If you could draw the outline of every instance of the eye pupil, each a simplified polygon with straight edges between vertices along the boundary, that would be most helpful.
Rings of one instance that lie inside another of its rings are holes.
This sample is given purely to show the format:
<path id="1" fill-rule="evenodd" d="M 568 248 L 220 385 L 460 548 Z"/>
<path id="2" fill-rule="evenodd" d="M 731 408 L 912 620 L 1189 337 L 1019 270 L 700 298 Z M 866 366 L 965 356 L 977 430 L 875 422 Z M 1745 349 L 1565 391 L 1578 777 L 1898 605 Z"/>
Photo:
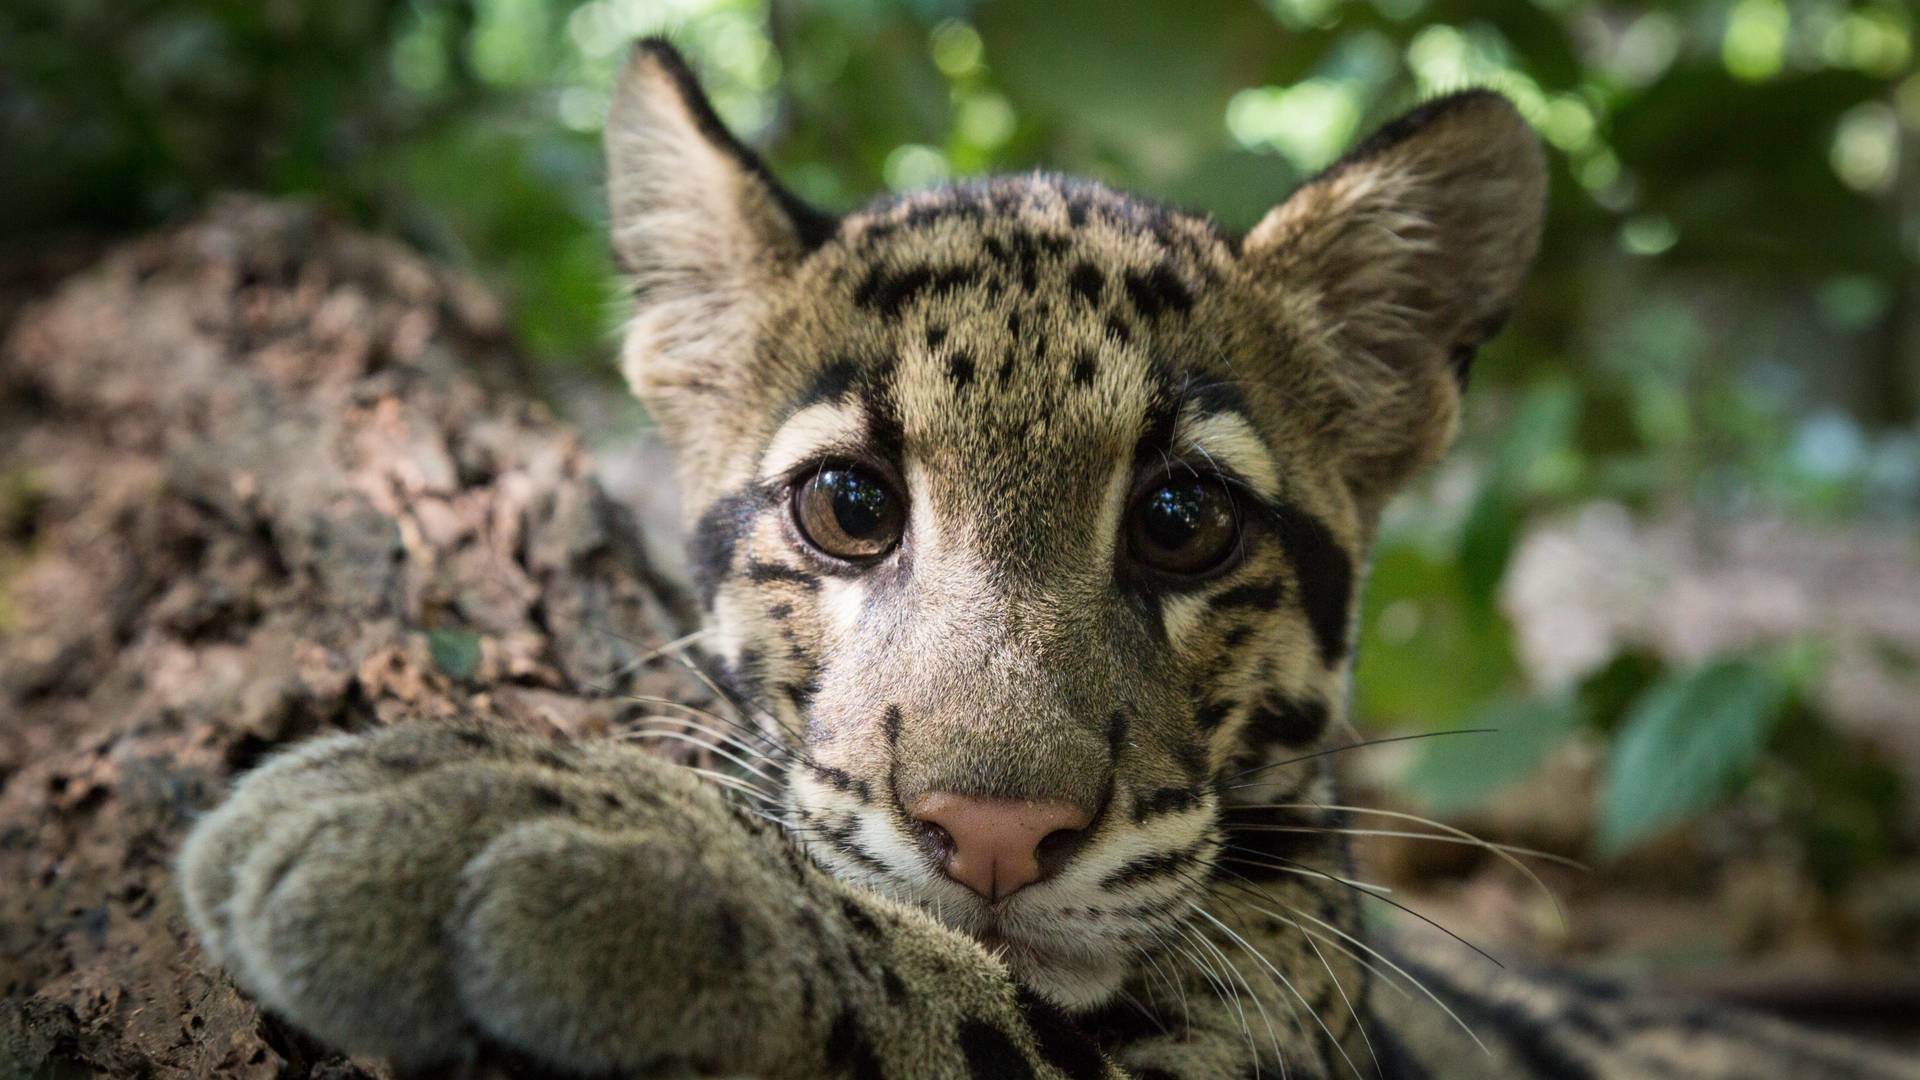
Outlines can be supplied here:
<path id="1" fill-rule="evenodd" d="M 1133 556 L 1145 565 L 1172 575 L 1197 575 L 1220 567 L 1232 556 L 1238 545 L 1239 526 L 1230 494 L 1219 480 L 1207 477 L 1170 479 L 1149 490 L 1136 502 L 1130 525 L 1130 539 Z"/>
<path id="2" fill-rule="evenodd" d="M 1202 495 L 1192 486 L 1166 486 L 1157 489 L 1149 496 L 1143 523 L 1149 540 L 1158 548 L 1178 549 L 1189 543 L 1202 526 L 1201 518 L 1204 510 Z"/>
<path id="3" fill-rule="evenodd" d="M 880 533 L 885 526 L 888 497 L 886 490 L 856 473 L 845 471 L 823 473 L 821 482 L 830 492 L 834 516 L 842 532 L 854 539 L 871 539 Z"/>
<path id="4" fill-rule="evenodd" d="M 903 509 L 890 484 L 868 469 L 850 466 L 828 466 L 815 473 L 793 492 L 793 515 L 806 541 L 827 555 L 848 560 L 875 559 L 892 548 L 903 531 Z"/>

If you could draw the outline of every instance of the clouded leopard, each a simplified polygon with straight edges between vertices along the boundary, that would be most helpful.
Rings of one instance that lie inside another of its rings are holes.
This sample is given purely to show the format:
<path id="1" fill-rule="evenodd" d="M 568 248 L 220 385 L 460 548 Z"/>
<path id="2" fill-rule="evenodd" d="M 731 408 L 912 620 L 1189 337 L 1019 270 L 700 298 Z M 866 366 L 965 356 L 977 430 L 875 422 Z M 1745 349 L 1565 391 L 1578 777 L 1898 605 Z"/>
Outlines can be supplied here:
<path id="1" fill-rule="evenodd" d="M 459 724 L 321 739 L 269 761 L 198 825 L 179 858 L 188 911 L 211 956 L 260 1001 L 328 1042 L 414 1068 L 497 1048 L 559 1074 L 934 1077 L 1915 1076 L 1913 1068 L 1762 1021 L 1388 943 L 1364 926 L 1335 778 L 1366 551 L 1387 498 L 1448 445 L 1476 347 L 1498 330 L 1539 242 L 1547 171 L 1534 134 L 1502 97 L 1472 90 L 1426 103 L 1373 135 L 1243 234 L 1093 183 L 1043 173 L 991 179 L 883 199 L 842 217 L 804 205 L 722 127 L 676 52 L 656 40 L 637 46 L 617 82 L 606 136 L 613 247 L 634 288 L 622 370 L 678 451 L 707 653 L 740 707 L 734 726 L 704 733 L 738 773 L 715 783 L 624 743 L 560 744 Z"/>

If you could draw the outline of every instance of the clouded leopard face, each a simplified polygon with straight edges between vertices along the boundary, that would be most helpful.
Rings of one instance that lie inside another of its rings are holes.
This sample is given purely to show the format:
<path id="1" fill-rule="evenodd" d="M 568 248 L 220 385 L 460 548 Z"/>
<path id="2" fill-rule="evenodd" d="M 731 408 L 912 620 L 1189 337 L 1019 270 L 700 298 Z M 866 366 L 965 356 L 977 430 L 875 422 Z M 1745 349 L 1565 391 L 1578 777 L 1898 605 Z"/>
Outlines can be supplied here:
<path id="1" fill-rule="evenodd" d="M 1369 536 L 1385 496 L 1447 444 L 1473 349 L 1499 326 L 1537 241 L 1545 175 L 1535 139 L 1503 99 L 1475 92 L 1434 101 L 1386 128 L 1242 235 L 1093 184 L 1043 174 L 996 179 L 889 199 L 837 219 L 798 203 L 722 128 L 672 49 L 652 41 L 637 47 L 618 83 L 607 136 L 614 245 L 638 298 L 622 359 L 628 379 L 678 450 L 692 523 L 691 545 L 714 657 L 781 753 L 785 820 L 832 873 L 919 906 L 997 949 L 1026 984 L 1069 1008 L 1101 1004 L 1219 880 L 1257 881 L 1312 853 L 1274 853 L 1279 832 L 1245 828 L 1264 804 L 1325 794 L 1315 748 L 1339 734 L 1356 596 Z"/>

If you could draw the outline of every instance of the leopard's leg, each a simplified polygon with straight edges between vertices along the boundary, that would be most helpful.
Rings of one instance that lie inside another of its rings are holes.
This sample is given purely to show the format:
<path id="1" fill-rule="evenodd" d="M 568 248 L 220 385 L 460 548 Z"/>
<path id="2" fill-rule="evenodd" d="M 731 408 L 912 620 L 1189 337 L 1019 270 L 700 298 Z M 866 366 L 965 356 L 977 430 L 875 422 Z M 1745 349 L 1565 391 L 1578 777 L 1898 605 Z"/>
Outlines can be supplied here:
<path id="1" fill-rule="evenodd" d="M 1811 1080 L 1920 1080 L 1920 1057 L 1869 1041 L 1839 1037 L 1729 1005 L 1671 994 L 1651 985 L 1630 986 L 1571 972 L 1515 963 L 1499 968 L 1449 942 L 1410 937 L 1395 941 L 1391 951 L 1406 970 L 1446 1004 L 1452 1015 L 1416 998 L 1383 999 L 1380 1016 L 1420 1075 L 1446 1080 L 1491 1076 L 1589 1080 L 1739 1080 L 1774 1076 Z"/>

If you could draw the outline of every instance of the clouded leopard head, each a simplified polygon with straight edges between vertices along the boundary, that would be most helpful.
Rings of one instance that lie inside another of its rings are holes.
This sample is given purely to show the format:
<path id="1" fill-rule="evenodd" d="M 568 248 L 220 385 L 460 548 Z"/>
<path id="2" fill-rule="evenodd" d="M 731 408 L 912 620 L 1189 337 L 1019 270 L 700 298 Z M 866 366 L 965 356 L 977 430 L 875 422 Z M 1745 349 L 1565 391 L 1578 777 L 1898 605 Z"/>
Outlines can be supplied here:
<path id="1" fill-rule="evenodd" d="M 820 861 L 838 875 L 920 905 L 996 947 L 1029 985 L 1069 1007 L 1096 1004 L 1116 991 L 1142 947 L 1173 927 L 1217 874 L 1252 879 L 1273 868 L 1235 856 L 1235 801 L 1297 794 L 1320 782 L 1315 759 L 1249 773 L 1260 765 L 1300 758 L 1339 731 L 1357 591 L 1369 536 L 1385 497 L 1448 444 L 1473 350 L 1500 325 L 1538 240 L 1545 172 L 1535 138 L 1504 99 L 1477 91 L 1435 100 L 1389 125 L 1242 234 L 1092 183 L 1040 174 L 985 180 L 882 200 L 838 218 L 801 204 L 725 130 L 669 46 L 639 45 L 618 81 L 607 133 L 613 244 L 637 296 L 622 367 L 679 453 L 711 651 L 768 736 L 789 746 L 783 812 Z"/>

